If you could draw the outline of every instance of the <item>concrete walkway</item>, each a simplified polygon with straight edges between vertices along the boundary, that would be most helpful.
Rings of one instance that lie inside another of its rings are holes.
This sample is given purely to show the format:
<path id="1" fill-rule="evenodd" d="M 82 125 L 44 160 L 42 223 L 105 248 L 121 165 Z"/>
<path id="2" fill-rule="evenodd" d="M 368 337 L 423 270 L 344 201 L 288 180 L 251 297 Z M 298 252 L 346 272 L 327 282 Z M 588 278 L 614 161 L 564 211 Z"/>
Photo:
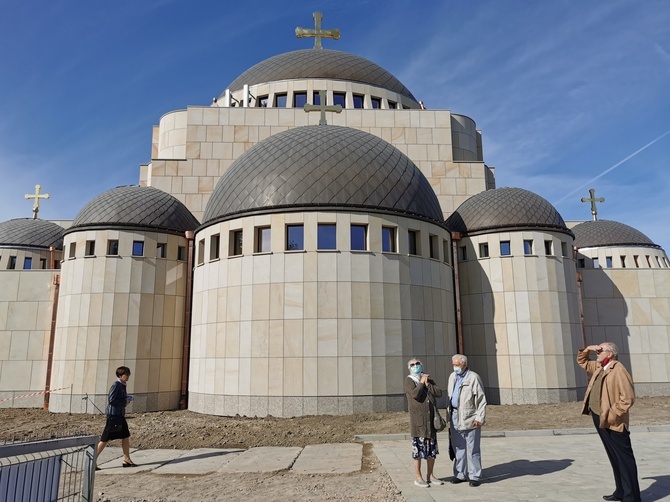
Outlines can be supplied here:
<path id="1" fill-rule="evenodd" d="M 407 501 L 513 501 L 544 500 L 597 501 L 614 490 L 611 468 L 599 439 L 592 428 L 563 430 L 484 432 L 482 440 L 482 454 L 484 473 L 481 486 L 472 488 L 466 483 L 453 485 L 448 482 L 452 475 L 447 446 L 448 436 L 444 433 L 438 434 L 438 442 L 442 452 L 436 462 L 435 474 L 445 480 L 445 484 L 422 488 L 415 486 L 409 436 L 404 435 L 360 436 L 356 440 L 372 442 L 375 454 Z M 123 468 L 120 448 L 107 447 L 97 463 L 101 468 L 95 475 L 148 473 L 155 474 L 204 475 L 217 472 L 273 472 L 288 470 L 301 474 L 345 474 L 361 471 L 362 447 L 360 443 L 314 445 L 303 448 L 263 447 L 249 449 L 133 450 L 132 457 L 139 467 Z M 643 501 L 670 500 L 670 426 L 631 427 L 632 441 L 638 466 Z"/>
<path id="2" fill-rule="evenodd" d="M 470 487 L 467 482 L 452 486 L 448 481 L 452 476 L 452 463 L 448 457 L 448 436 L 442 433 L 438 434 L 438 444 L 442 452 L 436 460 L 435 474 L 446 481 L 442 486 L 433 484 L 430 488 L 421 488 L 414 485 L 413 463 L 409 438 L 403 438 L 363 437 L 359 438 L 374 441 L 374 452 L 408 502 L 429 501 L 525 501 L 536 500 L 559 501 L 602 501 L 602 495 L 610 495 L 615 489 L 610 465 L 599 438 L 593 429 L 573 429 L 569 430 L 517 431 L 483 434 L 482 443 L 483 478 L 480 487 Z M 670 500 L 670 426 L 653 427 L 631 427 L 632 444 L 636 457 L 643 501 Z M 424 463 L 422 473 L 426 472 Z"/>

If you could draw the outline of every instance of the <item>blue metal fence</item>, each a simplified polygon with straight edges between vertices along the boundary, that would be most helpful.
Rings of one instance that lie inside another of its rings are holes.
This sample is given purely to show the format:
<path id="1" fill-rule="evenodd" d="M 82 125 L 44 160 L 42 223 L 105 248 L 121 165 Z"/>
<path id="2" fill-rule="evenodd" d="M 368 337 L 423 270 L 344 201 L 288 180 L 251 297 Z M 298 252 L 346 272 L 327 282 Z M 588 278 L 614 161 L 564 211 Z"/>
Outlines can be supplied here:
<path id="1" fill-rule="evenodd" d="M 92 501 L 95 471 L 97 436 L 77 436 L 36 441 L 31 440 L 0 445 L 0 500 L 10 502 Z"/>

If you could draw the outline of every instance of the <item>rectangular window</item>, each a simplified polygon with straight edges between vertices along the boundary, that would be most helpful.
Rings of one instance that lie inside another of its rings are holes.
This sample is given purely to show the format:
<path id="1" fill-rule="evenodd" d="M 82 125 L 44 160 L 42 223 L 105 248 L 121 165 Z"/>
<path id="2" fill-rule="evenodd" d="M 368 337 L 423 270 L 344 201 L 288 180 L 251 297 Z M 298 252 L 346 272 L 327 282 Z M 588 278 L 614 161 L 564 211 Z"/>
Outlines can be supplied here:
<path id="1" fill-rule="evenodd" d="M 636 268 L 640 268 L 639 260 L 639 256 L 638 255 L 634 255 L 634 260 L 635 266 Z"/>
<path id="2" fill-rule="evenodd" d="M 579 259 L 578 260 L 578 267 L 581 268 L 585 268 L 585 259 L 581 258 Z"/>
<path id="3" fill-rule="evenodd" d="M 650 261 L 650 256 L 648 255 L 646 255 L 646 261 L 649 268 L 652 268 L 651 259 Z"/>
<path id="4" fill-rule="evenodd" d="M 659 269 L 660 268 L 662 267 L 660 260 L 660 259 L 657 255 L 656 257 L 656 261 Z"/>
<path id="5" fill-rule="evenodd" d="M 510 241 L 501 241 L 500 244 L 500 255 L 503 256 L 507 256 L 511 255 L 511 252 Z"/>
<path id="6" fill-rule="evenodd" d="M 268 105 L 268 96 L 266 95 L 264 96 L 260 96 L 257 100 L 257 107 L 262 107 L 266 108 Z"/>
<path id="7" fill-rule="evenodd" d="M 531 240 L 525 240 L 523 241 L 524 249 L 524 253 L 525 255 L 529 255 L 533 254 L 533 241 Z"/>
<path id="8" fill-rule="evenodd" d="M 606 268 L 612 268 L 612 258 L 611 256 L 607 256 L 606 259 Z"/>
<path id="9" fill-rule="evenodd" d="M 294 93 L 293 98 L 293 106 L 297 108 L 303 108 L 304 106 L 307 102 L 307 93 L 305 92 L 301 92 L 297 93 Z"/>
<path id="10" fill-rule="evenodd" d="M 159 258 L 166 258 L 167 256 L 167 243 L 157 243 L 157 251 L 156 256 Z"/>
<path id="11" fill-rule="evenodd" d="M 198 241 L 197 254 L 197 265 L 202 265 L 204 262 L 204 257 L 205 241 L 206 240 L 202 239 Z"/>
<path id="12" fill-rule="evenodd" d="M 144 256 L 144 242 L 142 241 L 133 241 L 132 252 L 132 256 Z"/>
<path id="13" fill-rule="evenodd" d="M 419 232 L 415 230 L 408 230 L 408 250 L 410 255 L 418 255 L 420 251 L 419 246 Z"/>
<path id="14" fill-rule="evenodd" d="M 336 249 L 336 224 L 318 224 L 317 229 L 317 249 L 322 250 L 329 250 Z"/>
<path id="15" fill-rule="evenodd" d="M 479 246 L 479 252 L 480 258 L 485 258 L 489 257 L 489 247 L 488 243 L 480 243 Z"/>
<path id="16" fill-rule="evenodd" d="M 117 240 L 108 240 L 107 245 L 107 255 L 115 256 L 119 254 L 119 241 Z"/>
<path id="17" fill-rule="evenodd" d="M 304 250 L 304 226 L 301 224 L 297 225 L 287 225 L 286 230 L 286 250 L 292 251 L 297 250 Z"/>
<path id="18" fill-rule="evenodd" d="M 47 262 L 46 258 L 41 258 L 40 261 L 40 268 L 44 270 L 45 269 L 47 268 Z"/>
<path id="19" fill-rule="evenodd" d="M 351 245 L 351 250 L 367 250 L 367 225 L 356 224 L 352 224 L 350 229 Z"/>
<path id="20" fill-rule="evenodd" d="M 278 107 L 285 108 L 287 103 L 287 94 L 278 94 L 276 95 L 275 96 L 275 107 Z"/>
<path id="21" fill-rule="evenodd" d="M 71 242 L 69 248 L 69 252 L 68 257 L 71 258 L 75 258 L 76 252 L 76 244 L 75 242 Z"/>
<path id="22" fill-rule="evenodd" d="M 435 259 L 439 259 L 439 252 L 438 237 L 435 235 L 429 234 L 429 250 L 430 258 Z"/>
<path id="23" fill-rule="evenodd" d="M 16 269 L 16 265 L 17 257 L 15 256 L 10 256 L 9 258 L 8 265 L 7 269 L 12 270 Z"/>
<path id="24" fill-rule="evenodd" d="M 595 269 L 600 268 L 599 261 L 599 259 L 597 258 L 593 258 L 592 261 L 594 270 Z"/>
<path id="25" fill-rule="evenodd" d="M 467 249 L 465 246 L 461 246 L 460 248 L 459 246 L 459 252 L 460 260 L 463 261 L 467 261 L 468 257 L 467 256 Z"/>
<path id="26" fill-rule="evenodd" d="M 396 227 L 382 227 L 382 252 L 387 252 L 396 253 Z"/>
<path id="27" fill-rule="evenodd" d="M 388 108 L 391 109 L 396 109 L 397 107 L 397 103 L 390 100 L 388 102 Z"/>
<path id="28" fill-rule="evenodd" d="M 85 256 L 94 256 L 95 254 L 95 241 L 93 240 L 88 240 L 87 242 L 86 240 L 85 252 Z"/>
<path id="29" fill-rule="evenodd" d="M 380 109 L 381 107 L 381 99 L 379 98 L 372 97 L 371 100 L 372 108 L 375 109 Z"/>
<path id="30" fill-rule="evenodd" d="M 449 242 L 446 238 L 443 241 L 443 260 L 445 263 L 449 263 L 450 253 L 450 249 Z"/>
<path id="31" fill-rule="evenodd" d="M 568 256 L 567 247 L 567 243 L 565 242 L 561 242 L 561 248 L 563 258 Z"/>
<path id="32" fill-rule="evenodd" d="M 364 96 L 355 94 L 353 96 L 353 100 L 354 108 L 361 109 L 364 107 Z"/>
<path id="33" fill-rule="evenodd" d="M 346 100 L 346 93 L 339 93 L 335 92 L 337 93 L 333 93 L 333 103 L 334 105 L 338 105 L 338 104 L 342 106 L 342 108 L 345 108 Z"/>
<path id="34" fill-rule="evenodd" d="M 26 270 L 30 270 L 32 267 L 32 257 L 26 257 L 24 258 L 24 262 L 23 269 Z"/>
<path id="35" fill-rule="evenodd" d="M 216 234 L 211 237 L 210 242 L 210 250 L 209 257 L 210 261 L 220 259 L 220 234 Z"/>
<path id="36" fill-rule="evenodd" d="M 243 243 L 243 231 L 240 229 L 230 231 L 229 236 L 229 256 L 238 256 L 242 255 Z"/>
<path id="37" fill-rule="evenodd" d="M 313 96 L 313 104 L 315 105 L 319 105 L 321 104 L 320 100 L 320 96 L 319 91 L 314 91 Z"/>
<path id="38" fill-rule="evenodd" d="M 666 268 L 670 267 L 669 266 L 668 261 L 664 256 L 663 260 Z"/>
<path id="39" fill-rule="evenodd" d="M 180 261 L 185 261 L 186 259 L 186 250 L 185 246 L 178 246 L 177 251 L 177 260 Z"/>
<path id="40" fill-rule="evenodd" d="M 256 230 L 255 240 L 255 244 L 254 248 L 256 253 L 269 253 L 271 250 L 271 227 L 267 226 L 268 227 L 257 227 Z"/>
<path id="41" fill-rule="evenodd" d="M 625 255 L 621 255 L 620 258 L 621 264 L 621 268 L 626 268 L 626 257 Z"/>
<path id="42" fill-rule="evenodd" d="M 546 240 L 544 241 L 545 255 L 550 256 L 554 255 L 553 254 L 553 241 L 551 240 Z"/>

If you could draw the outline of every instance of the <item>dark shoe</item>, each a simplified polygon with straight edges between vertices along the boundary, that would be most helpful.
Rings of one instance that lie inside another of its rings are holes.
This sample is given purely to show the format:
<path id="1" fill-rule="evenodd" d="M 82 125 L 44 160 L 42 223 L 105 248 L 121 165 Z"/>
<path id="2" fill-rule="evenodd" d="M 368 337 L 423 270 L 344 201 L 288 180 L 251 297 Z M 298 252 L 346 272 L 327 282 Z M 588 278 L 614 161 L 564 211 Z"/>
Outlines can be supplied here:
<path id="1" fill-rule="evenodd" d="M 611 495 L 604 495 L 603 498 L 604 500 L 609 501 L 622 501 L 623 499 L 613 494 Z"/>
<path id="2" fill-rule="evenodd" d="M 122 467 L 126 468 L 127 467 L 138 467 L 136 466 L 138 465 L 131 461 L 129 462 L 124 461 L 122 464 Z"/>
<path id="3" fill-rule="evenodd" d="M 469 482 L 469 486 L 473 487 L 477 487 L 481 485 L 480 481 L 476 480 L 472 480 Z"/>
<path id="4" fill-rule="evenodd" d="M 466 481 L 465 479 L 461 479 L 457 477 L 453 477 L 450 481 L 451 484 L 458 484 L 462 483 Z"/>

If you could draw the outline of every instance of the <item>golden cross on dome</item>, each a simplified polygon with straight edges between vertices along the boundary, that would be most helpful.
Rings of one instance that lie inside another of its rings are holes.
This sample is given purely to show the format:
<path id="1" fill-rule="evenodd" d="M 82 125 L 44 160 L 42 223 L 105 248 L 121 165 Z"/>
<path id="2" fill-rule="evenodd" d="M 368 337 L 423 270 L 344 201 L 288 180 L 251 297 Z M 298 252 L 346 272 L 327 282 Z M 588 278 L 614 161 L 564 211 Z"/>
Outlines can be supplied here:
<path id="1" fill-rule="evenodd" d="M 41 185 L 35 185 L 35 194 L 31 195 L 32 194 L 25 194 L 25 199 L 35 199 L 33 207 L 33 219 L 37 219 L 37 215 L 39 211 L 39 203 L 40 199 L 49 199 L 51 195 L 47 194 L 41 194 Z"/>
<path id="2" fill-rule="evenodd" d="M 308 104 L 304 105 L 304 111 L 307 112 L 316 111 L 320 111 L 321 113 L 319 125 L 327 125 L 325 114 L 326 111 L 338 113 L 341 113 L 342 109 L 341 105 L 336 105 L 326 106 L 327 94 L 326 90 L 319 90 L 319 105 L 312 105 Z"/>
<path id="3" fill-rule="evenodd" d="M 605 202 L 605 198 L 595 198 L 595 189 L 589 189 L 590 197 L 588 198 L 581 198 L 581 202 L 591 202 L 591 210 L 593 221 L 597 221 L 597 210 L 596 203 L 598 202 L 602 203 Z"/>
<path id="4" fill-rule="evenodd" d="M 321 38 L 331 38 L 337 41 L 340 37 L 340 29 L 322 30 L 321 23 L 323 16 L 321 12 L 313 12 L 313 18 L 315 22 L 315 29 L 310 29 L 298 27 L 295 30 L 296 37 L 300 38 L 307 37 L 315 37 L 314 49 L 322 49 Z"/>

